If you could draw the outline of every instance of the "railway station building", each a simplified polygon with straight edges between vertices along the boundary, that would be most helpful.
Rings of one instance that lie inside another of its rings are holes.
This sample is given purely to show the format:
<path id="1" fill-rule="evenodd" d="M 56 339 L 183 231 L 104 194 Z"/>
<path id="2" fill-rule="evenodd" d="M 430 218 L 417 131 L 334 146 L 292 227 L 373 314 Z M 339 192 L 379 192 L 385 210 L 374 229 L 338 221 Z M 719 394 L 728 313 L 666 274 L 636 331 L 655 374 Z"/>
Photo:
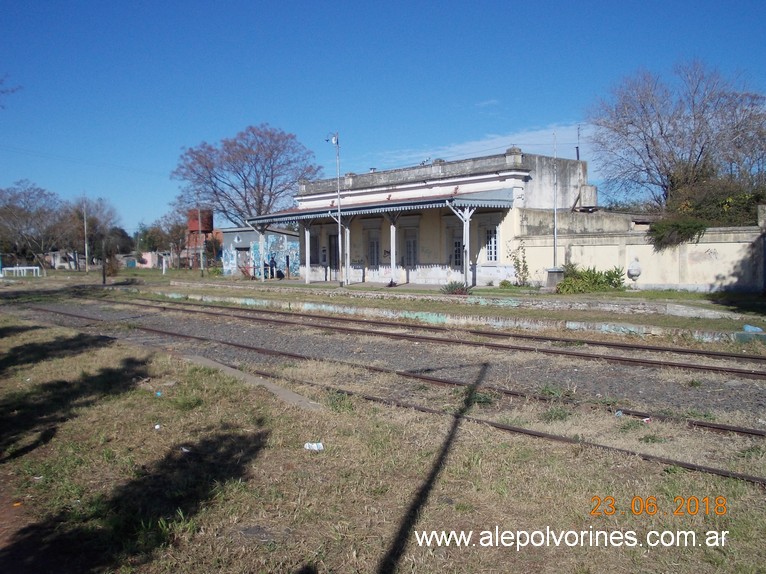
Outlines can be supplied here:
<path id="1" fill-rule="evenodd" d="M 456 280 L 471 286 L 498 285 L 500 281 L 518 282 L 520 267 L 528 269 L 528 283 L 548 286 L 566 262 L 607 271 L 616 267 L 632 271 L 629 283 L 639 289 L 737 290 L 759 292 L 764 291 L 764 237 L 766 210 L 762 209 L 758 227 L 708 229 L 700 241 L 656 252 L 647 237 L 650 221 L 643 217 L 598 209 L 596 187 L 588 183 L 587 162 L 525 153 L 516 146 L 501 154 L 451 161 L 438 160 L 416 166 L 302 182 L 293 209 L 247 219 L 247 223 L 265 237 L 268 229 L 292 223 L 299 226 L 300 276 L 306 282 L 337 281 L 341 283 L 424 284 L 442 285 Z"/>
<path id="2" fill-rule="evenodd" d="M 438 159 L 427 165 L 361 174 L 349 173 L 342 177 L 301 183 L 295 209 L 249 219 L 248 223 L 258 230 L 265 230 L 268 226 L 296 222 L 301 226 L 301 273 L 307 282 L 322 281 L 441 284 L 452 280 L 474 285 L 514 278 L 512 254 L 520 208 L 552 210 L 554 206 L 578 209 L 595 204 L 595 188 L 587 184 L 586 162 L 521 153 L 520 148 L 512 147 L 503 154 L 449 162 Z"/>

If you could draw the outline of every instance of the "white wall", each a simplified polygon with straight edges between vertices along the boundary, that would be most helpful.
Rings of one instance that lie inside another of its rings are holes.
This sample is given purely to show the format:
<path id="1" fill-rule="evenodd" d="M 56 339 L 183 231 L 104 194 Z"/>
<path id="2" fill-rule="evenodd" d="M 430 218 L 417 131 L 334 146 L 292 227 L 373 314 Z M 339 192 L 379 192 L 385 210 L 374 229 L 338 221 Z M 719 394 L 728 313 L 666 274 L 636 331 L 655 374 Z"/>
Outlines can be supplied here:
<path id="1" fill-rule="evenodd" d="M 656 253 L 643 229 L 625 229 L 632 226 L 628 218 L 621 225 L 618 218 L 594 217 L 592 228 L 602 228 L 601 232 L 571 233 L 571 228 L 578 229 L 591 214 L 576 214 L 568 228 L 558 233 L 558 264 L 573 263 L 582 268 L 592 267 L 603 271 L 618 267 L 626 271 L 631 263 L 637 258 L 641 273 L 635 282 L 625 279 L 637 289 L 681 289 L 706 292 L 724 290 L 759 292 L 764 291 L 764 246 L 763 230 L 759 227 L 721 228 L 708 229 L 698 243 L 685 243 Z M 513 242 L 523 241 L 532 280 L 545 285 L 547 270 L 553 264 L 553 237 L 551 233 L 522 234 L 515 237 Z M 521 228 L 538 230 L 544 226 L 544 213 L 527 213 L 526 223 L 533 222 L 532 226 L 520 223 Z M 524 219 L 524 213 L 518 213 L 518 220 Z M 622 226 L 624 231 L 616 231 Z"/>

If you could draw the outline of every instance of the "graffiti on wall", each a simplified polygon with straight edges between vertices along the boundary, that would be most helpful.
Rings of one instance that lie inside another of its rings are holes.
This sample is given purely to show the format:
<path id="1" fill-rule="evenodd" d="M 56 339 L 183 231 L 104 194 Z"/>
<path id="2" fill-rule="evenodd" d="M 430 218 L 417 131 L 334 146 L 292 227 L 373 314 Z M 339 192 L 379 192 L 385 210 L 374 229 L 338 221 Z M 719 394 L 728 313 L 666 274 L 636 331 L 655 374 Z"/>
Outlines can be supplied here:
<path id="1" fill-rule="evenodd" d="M 250 241 L 249 250 L 243 253 L 242 249 L 237 250 L 233 244 L 223 251 L 222 258 L 224 275 L 239 275 L 244 274 L 241 268 L 244 267 L 248 274 L 254 278 L 260 279 L 265 274 L 266 278 L 271 278 L 273 269 L 273 278 L 298 277 L 300 273 L 300 243 L 296 237 L 266 233 L 264 240 L 264 267 L 261 266 L 260 240 Z M 246 253 L 248 257 L 243 257 Z"/>
<path id="2" fill-rule="evenodd" d="M 272 272 L 272 266 L 275 279 L 280 272 L 283 277 L 295 277 L 299 276 L 300 260 L 300 245 L 298 240 L 290 236 L 266 234 L 264 245 L 264 270 L 255 269 L 255 276 L 260 278 L 263 271 L 267 273 L 266 277 L 270 279 Z M 251 247 L 252 259 L 258 267 L 261 260 L 260 247 L 260 242 L 252 242 Z"/>

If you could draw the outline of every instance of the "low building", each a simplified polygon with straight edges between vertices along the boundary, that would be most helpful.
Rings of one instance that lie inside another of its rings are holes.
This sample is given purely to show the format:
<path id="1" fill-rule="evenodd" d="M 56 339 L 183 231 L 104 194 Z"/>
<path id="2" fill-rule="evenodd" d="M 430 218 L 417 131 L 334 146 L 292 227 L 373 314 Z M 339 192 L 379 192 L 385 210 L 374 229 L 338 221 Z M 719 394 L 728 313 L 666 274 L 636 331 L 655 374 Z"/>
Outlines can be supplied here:
<path id="1" fill-rule="evenodd" d="M 251 227 L 221 229 L 222 239 L 222 254 L 223 274 L 229 276 L 249 277 L 255 279 L 283 278 L 298 277 L 300 273 L 300 244 L 297 232 L 281 228 L 271 229 L 262 234 Z"/>

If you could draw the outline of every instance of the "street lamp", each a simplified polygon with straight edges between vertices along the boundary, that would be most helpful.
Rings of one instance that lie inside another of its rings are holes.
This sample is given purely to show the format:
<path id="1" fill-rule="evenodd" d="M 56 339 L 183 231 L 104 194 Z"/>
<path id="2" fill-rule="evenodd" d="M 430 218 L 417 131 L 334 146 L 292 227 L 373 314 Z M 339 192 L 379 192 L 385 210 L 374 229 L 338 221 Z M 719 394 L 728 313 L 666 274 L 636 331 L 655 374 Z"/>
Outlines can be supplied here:
<path id="1" fill-rule="evenodd" d="M 343 274 L 341 270 L 342 269 L 343 249 L 342 244 L 343 240 L 342 235 L 341 205 L 340 188 L 340 175 L 339 142 L 338 131 L 333 134 L 330 134 L 326 140 L 335 146 L 336 154 L 336 173 L 337 195 L 337 211 L 338 233 L 338 271 L 340 279 L 340 287 L 348 283 L 348 279 L 347 274 Z"/>

